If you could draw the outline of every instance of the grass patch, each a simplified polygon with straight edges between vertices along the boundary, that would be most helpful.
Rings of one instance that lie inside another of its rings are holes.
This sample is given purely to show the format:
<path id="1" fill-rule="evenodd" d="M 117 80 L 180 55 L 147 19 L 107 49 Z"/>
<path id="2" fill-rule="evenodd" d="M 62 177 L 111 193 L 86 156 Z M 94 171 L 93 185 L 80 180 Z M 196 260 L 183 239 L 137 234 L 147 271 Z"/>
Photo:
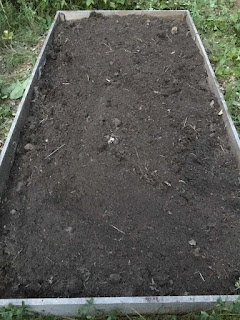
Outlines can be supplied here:
<path id="1" fill-rule="evenodd" d="M 240 10 L 236 8 L 234 0 L 81 0 L 61 0 L 57 1 L 53 0 L 44 0 L 40 1 L 36 0 L 0 0 L 0 75 L 0 91 L 5 86 L 13 84 L 18 80 L 21 81 L 24 77 L 24 72 L 28 72 L 32 69 L 39 51 L 36 47 L 46 33 L 57 10 L 110 9 L 188 9 L 191 13 L 198 30 L 200 33 L 214 68 L 215 73 L 222 88 L 228 106 L 236 127 L 240 132 L 240 19 Z M 0 123 L 0 151 L 12 120 L 12 115 L 8 112 L 2 112 Z M 3 95 L 1 93 L 0 100 L 1 110 L 10 110 L 14 109 L 12 101 L 2 99 Z"/>

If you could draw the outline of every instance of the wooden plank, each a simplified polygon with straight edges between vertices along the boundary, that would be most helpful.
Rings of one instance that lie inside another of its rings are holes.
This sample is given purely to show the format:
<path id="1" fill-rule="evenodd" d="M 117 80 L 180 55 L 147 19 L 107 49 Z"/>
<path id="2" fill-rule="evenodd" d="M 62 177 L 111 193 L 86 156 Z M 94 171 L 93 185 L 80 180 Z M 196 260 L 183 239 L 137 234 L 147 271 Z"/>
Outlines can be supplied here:
<path id="1" fill-rule="evenodd" d="M 136 311 L 142 314 L 150 314 L 154 313 L 169 314 L 174 314 L 211 309 L 216 303 L 219 298 L 219 295 L 207 295 L 205 296 L 172 296 L 164 297 L 160 296 L 150 297 L 125 297 L 103 298 L 94 298 L 94 308 L 108 312 L 118 310 L 130 314 L 135 314 Z M 46 53 L 51 41 L 54 29 L 59 20 L 79 20 L 90 15 L 90 11 L 60 11 L 56 15 L 35 66 L 27 88 L 19 106 L 18 110 L 12 125 L 7 139 L 0 157 L 0 197 L 4 184 L 7 180 L 22 127 L 27 116 L 33 92 L 34 86 L 41 73 L 41 70 L 45 63 Z M 190 15 L 188 11 L 183 10 L 177 11 L 97 11 L 106 16 L 117 14 L 122 16 L 130 14 L 154 16 L 182 21 L 186 19 L 193 37 L 204 59 L 209 79 L 209 84 L 216 96 L 223 110 L 225 124 L 232 144 L 239 160 L 240 159 L 239 152 L 240 146 L 238 134 L 230 116 L 225 102 L 207 55 L 201 41 Z M 52 298 L 50 299 L 0 299 L 0 308 L 9 304 L 17 305 L 21 306 L 22 300 L 33 311 L 45 314 L 49 314 L 67 316 L 76 316 L 80 307 L 86 304 L 89 298 Z M 221 296 L 221 300 L 230 302 L 234 301 L 240 297 L 236 295 L 230 296 Z M 93 314 L 95 309 L 92 309 Z"/>
<path id="2" fill-rule="evenodd" d="M 169 19 L 172 19 L 176 21 L 182 21 L 186 20 L 187 10 L 97 10 L 96 12 L 100 13 L 104 16 L 110 16 L 115 15 L 124 16 L 132 14 L 137 15 L 144 15 L 158 17 Z M 87 10 L 85 11 L 60 11 L 60 16 L 62 21 L 65 21 L 80 20 L 84 18 L 88 18 L 90 14 L 93 11 Z"/>
<path id="3" fill-rule="evenodd" d="M 4 146 L 0 155 L 0 200 L 2 199 L 4 187 L 9 176 L 10 171 L 14 158 L 16 149 L 19 139 L 20 134 L 24 125 L 24 123 L 28 114 L 29 108 L 33 95 L 34 87 L 38 78 L 41 76 L 41 72 L 46 60 L 46 56 L 47 50 L 51 42 L 54 28 L 59 21 L 59 13 L 57 13 L 46 38 L 33 70 L 27 87 L 19 105 L 17 111 L 16 115 L 13 121 L 7 138 L 5 142 Z"/>
<path id="4" fill-rule="evenodd" d="M 136 314 L 137 312 L 141 314 L 179 314 L 197 311 L 211 310 L 215 306 L 220 296 L 216 295 L 208 295 L 204 296 L 163 296 L 141 297 L 128 297 L 94 298 L 93 304 L 89 309 L 88 314 L 94 314 L 97 310 L 101 310 L 107 314 L 113 311 L 119 311 L 125 314 Z M 0 308 L 9 304 L 10 303 L 17 306 L 21 305 L 23 300 L 29 310 L 43 314 L 49 314 L 61 316 L 77 316 L 79 308 L 87 304 L 88 298 L 51 298 L 49 299 L 4 299 L 0 300 Z M 221 296 L 222 301 L 225 301 L 230 303 L 238 299 L 240 297 L 233 295 L 231 296 Z"/>
<path id="5" fill-rule="evenodd" d="M 223 111 L 223 120 L 229 137 L 229 141 L 233 152 L 237 158 L 240 167 L 240 141 L 239 136 L 232 119 L 229 113 L 227 105 L 225 101 L 219 85 L 205 49 L 202 42 L 197 30 L 191 16 L 189 12 L 187 12 L 186 21 L 190 29 L 191 34 L 194 40 L 200 51 L 200 52 L 204 59 L 205 66 L 208 76 L 208 80 L 209 86 L 212 91 L 215 95 L 222 111 Z"/>

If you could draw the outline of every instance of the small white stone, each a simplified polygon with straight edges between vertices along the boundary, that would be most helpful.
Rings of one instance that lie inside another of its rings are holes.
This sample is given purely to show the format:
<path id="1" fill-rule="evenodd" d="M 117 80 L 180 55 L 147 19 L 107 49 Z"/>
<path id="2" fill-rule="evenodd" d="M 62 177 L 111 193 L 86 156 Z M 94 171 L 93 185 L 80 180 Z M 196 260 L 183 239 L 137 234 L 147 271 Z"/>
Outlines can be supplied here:
<path id="1" fill-rule="evenodd" d="M 196 244 L 196 241 L 193 239 L 189 241 L 189 244 L 192 246 L 196 246 L 197 242 Z"/>

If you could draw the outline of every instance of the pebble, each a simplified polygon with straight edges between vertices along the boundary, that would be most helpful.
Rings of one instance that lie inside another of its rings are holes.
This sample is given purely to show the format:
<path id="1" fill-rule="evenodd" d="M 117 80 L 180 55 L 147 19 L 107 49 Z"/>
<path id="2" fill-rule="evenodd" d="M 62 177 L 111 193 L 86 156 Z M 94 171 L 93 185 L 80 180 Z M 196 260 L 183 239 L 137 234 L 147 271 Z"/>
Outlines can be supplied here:
<path id="1" fill-rule="evenodd" d="M 34 146 L 31 144 L 29 143 L 25 145 L 24 148 L 26 151 L 30 151 L 34 149 Z"/>
<path id="2" fill-rule="evenodd" d="M 33 282 L 31 283 L 27 286 L 28 290 L 30 290 L 34 292 L 38 292 L 41 288 L 41 285 L 37 282 Z"/>
<path id="3" fill-rule="evenodd" d="M 178 32 L 178 28 L 176 26 L 172 28 L 171 31 L 172 34 L 176 34 Z"/>
<path id="4" fill-rule="evenodd" d="M 113 282 L 111 283 L 116 284 L 120 282 L 121 281 L 121 277 L 120 274 L 111 274 L 109 278 L 110 278 L 110 282 Z"/>
<path id="5" fill-rule="evenodd" d="M 198 247 L 193 250 L 193 255 L 196 257 L 200 257 L 201 256 L 200 252 L 200 248 Z"/>
<path id="6" fill-rule="evenodd" d="M 189 241 L 189 244 L 192 246 L 196 246 L 196 241 L 193 239 Z"/>
<path id="7" fill-rule="evenodd" d="M 116 118 L 113 119 L 113 124 L 117 127 L 119 127 L 121 124 L 122 123 L 120 119 Z"/>
<path id="8" fill-rule="evenodd" d="M 15 214 L 16 212 L 15 208 L 14 210 L 13 208 L 10 212 L 10 214 Z"/>
<path id="9" fill-rule="evenodd" d="M 19 182 L 17 185 L 16 192 L 21 192 L 22 188 L 23 188 L 24 184 L 23 182 Z"/>

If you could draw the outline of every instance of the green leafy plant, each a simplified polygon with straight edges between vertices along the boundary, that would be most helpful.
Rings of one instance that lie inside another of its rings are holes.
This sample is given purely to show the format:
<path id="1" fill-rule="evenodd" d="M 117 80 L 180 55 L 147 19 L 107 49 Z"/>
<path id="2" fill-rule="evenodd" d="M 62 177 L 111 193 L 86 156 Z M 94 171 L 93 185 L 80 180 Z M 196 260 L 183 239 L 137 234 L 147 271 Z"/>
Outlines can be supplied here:
<path id="1" fill-rule="evenodd" d="M 235 287 L 237 291 L 240 290 L 240 276 L 239 278 L 235 283 Z"/>
<path id="2" fill-rule="evenodd" d="M 240 319 L 240 300 L 236 300 L 236 301 L 231 303 L 227 302 L 223 302 L 220 298 L 217 303 L 216 307 L 212 310 L 208 312 L 202 311 L 199 315 L 194 318 L 197 320 L 223 320 L 227 319 L 238 320 Z"/>
<path id="3" fill-rule="evenodd" d="M 4 30 L 2 37 L 2 40 L 9 41 L 7 40 L 12 40 L 13 36 L 13 32 L 9 32 L 8 30 Z"/>
<path id="4" fill-rule="evenodd" d="M 26 314 L 26 307 L 23 301 L 21 307 L 15 306 L 14 306 L 10 304 L 6 307 L 3 307 L 0 311 L 0 319 L 5 320 L 22 320 Z"/>
<path id="5" fill-rule="evenodd" d="M 78 313 L 79 314 L 81 318 L 91 320 L 95 318 L 96 308 L 95 310 L 94 303 L 94 299 L 92 298 L 88 300 L 87 299 L 87 304 L 79 308 Z"/>
<path id="6" fill-rule="evenodd" d="M 25 90 L 29 81 L 29 79 L 27 79 L 23 81 L 18 80 L 15 82 L 14 82 L 7 86 L 3 86 L 1 89 L 2 99 L 10 98 L 12 100 L 18 99 L 22 97 Z"/>

